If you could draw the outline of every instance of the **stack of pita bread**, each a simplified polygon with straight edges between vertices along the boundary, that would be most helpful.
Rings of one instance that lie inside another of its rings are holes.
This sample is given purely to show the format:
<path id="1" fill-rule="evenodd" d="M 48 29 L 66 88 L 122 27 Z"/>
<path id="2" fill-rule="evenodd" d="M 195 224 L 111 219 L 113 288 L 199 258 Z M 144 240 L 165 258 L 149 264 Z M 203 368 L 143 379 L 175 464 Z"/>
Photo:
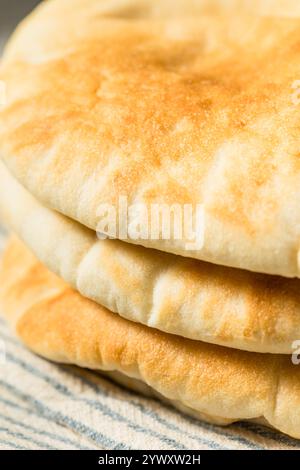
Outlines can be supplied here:
<path id="1" fill-rule="evenodd" d="M 185 412 L 214 423 L 226 424 L 239 420 L 256 420 L 300 439 L 300 366 L 292 355 L 300 339 L 300 101 L 295 100 L 295 84 L 300 78 L 300 1 L 112 0 L 51 0 L 44 3 L 21 24 L 7 46 L 0 68 L 0 79 L 5 83 L 6 95 L 0 114 L 1 189 L 0 216 L 16 234 L 10 241 L 3 256 L 0 278 L 1 310 L 29 349 L 52 360 L 103 371 L 134 388 L 146 383 L 154 393 Z M 126 196 L 129 204 L 202 204 L 206 218 L 202 247 L 186 251 L 186 239 L 114 239 L 97 235 L 99 205 L 116 206 L 119 197 Z"/>

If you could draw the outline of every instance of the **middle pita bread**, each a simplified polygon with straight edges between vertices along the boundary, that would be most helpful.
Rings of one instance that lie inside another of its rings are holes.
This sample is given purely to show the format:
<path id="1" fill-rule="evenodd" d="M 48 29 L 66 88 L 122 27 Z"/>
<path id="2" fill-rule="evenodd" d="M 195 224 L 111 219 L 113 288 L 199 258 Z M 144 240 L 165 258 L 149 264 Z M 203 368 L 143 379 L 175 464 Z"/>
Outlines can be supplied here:
<path id="1" fill-rule="evenodd" d="M 2 163 L 0 169 L 1 196 L 0 201 L 0 214 L 10 226 L 44 264 L 82 294 L 127 319 L 170 333 L 210 343 L 256 352 L 289 353 L 293 350 L 293 341 L 300 339 L 300 280 L 264 275 L 215 265 L 129 244 L 116 240 L 98 240 L 95 233 L 76 222 L 43 206 L 12 177 Z"/>

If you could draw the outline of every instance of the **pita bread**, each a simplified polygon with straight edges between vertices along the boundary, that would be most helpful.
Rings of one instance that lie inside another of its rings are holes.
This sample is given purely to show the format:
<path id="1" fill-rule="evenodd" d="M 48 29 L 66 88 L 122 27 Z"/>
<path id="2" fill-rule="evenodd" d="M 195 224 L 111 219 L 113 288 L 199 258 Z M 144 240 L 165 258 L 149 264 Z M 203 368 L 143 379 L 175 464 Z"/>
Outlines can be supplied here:
<path id="1" fill-rule="evenodd" d="M 107 371 L 115 371 L 145 383 L 164 397 L 202 414 L 212 420 L 224 424 L 242 419 L 264 418 L 273 427 L 296 438 L 300 438 L 300 368 L 292 364 L 290 357 L 285 356 L 251 353 L 210 345 L 166 334 L 127 320 L 82 297 L 39 263 L 19 241 L 13 241 L 6 250 L 0 275 L 0 293 L 1 307 L 7 319 L 14 327 L 18 335 L 27 346 L 35 352 L 57 362 L 70 363 L 85 367 Z"/>
<path id="2" fill-rule="evenodd" d="M 42 2 L 21 24 L 13 36 L 6 53 L 6 62 L 10 57 L 19 59 L 34 57 L 43 60 L 46 48 L 47 53 L 60 53 L 61 49 L 69 45 L 69 37 L 73 41 L 74 36 L 78 39 L 83 32 L 100 18 L 113 19 L 132 21 L 147 19 L 160 19 L 193 18 L 205 15 L 223 15 L 242 14 L 293 17 L 300 17 L 300 5 L 298 0 L 238 0 L 71 0 L 48 0 Z M 80 22 L 81 28 L 77 27 Z"/>
<path id="3" fill-rule="evenodd" d="M 199 17 L 173 20 L 111 18 L 97 12 L 94 0 L 80 1 L 70 18 L 65 15 L 66 2 L 50 2 L 47 21 L 43 8 L 26 21 L 8 47 L 1 68 L 0 78 L 7 85 L 7 101 L 0 115 L 0 151 L 5 162 L 18 179 L 40 200 L 49 206 L 95 230 L 99 221 L 99 207 L 106 203 L 117 209 L 119 198 L 126 196 L 129 204 L 140 203 L 150 210 L 151 204 L 190 204 L 192 209 L 202 203 L 205 213 L 205 234 L 203 248 L 187 251 L 188 239 L 146 240 L 126 240 L 150 247 L 219 264 L 290 277 L 299 276 L 300 202 L 299 141 L 298 129 L 300 107 L 292 103 L 293 85 L 300 77 L 299 44 L 299 20 L 243 17 Z M 46 41 L 43 33 L 49 23 L 52 29 Z M 134 214 L 129 217 L 129 228 L 136 222 Z"/>
<path id="4" fill-rule="evenodd" d="M 30 16 L 30 21 L 22 21 L 22 31 L 18 31 L 18 39 L 16 38 L 18 45 L 18 51 L 29 46 L 28 41 L 27 26 L 30 30 L 31 41 L 30 47 L 36 49 L 40 46 L 33 36 L 37 35 L 39 40 L 43 38 L 50 46 L 50 36 L 52 46 L 57 40 L 57 34 L 53 37 L 53 29 L 57 28 L 58 35 L 67 28 L 78 29 L 78 11 L 81 11 L 81 20 L 85 25 L 97 16 L 102 16 L 108 18 L 117 18 L 131 20 L 146 18 L 174 18 L 193 17 L 201 15 L 237 14 L 252 14 L 293 17 L 300 16 L 299 0 L 181 0 L 73 0 L 46 0 Z M 41 29 L 41 22 L 44 23 Z M 68 22 L 64 21 L 68 17 Z M 74 28 L 74 19 L 76 23 Z"/>
<path id="5" fill-rule="evenodd" d="M 128 319 L 171 333 L 207 342 L 256 352 L 291 353 L 293 342 L 300 338 L 300 280 L 257 274 L 235 269 L 218 266 L 129 244 L 116 240 L 98 240 L 94 232 L 56 212 L 46 208 L 37 201 L 15 180 L 1 163 L 0 168 L 0 215 L 45 265 L 83 295 Z"/>

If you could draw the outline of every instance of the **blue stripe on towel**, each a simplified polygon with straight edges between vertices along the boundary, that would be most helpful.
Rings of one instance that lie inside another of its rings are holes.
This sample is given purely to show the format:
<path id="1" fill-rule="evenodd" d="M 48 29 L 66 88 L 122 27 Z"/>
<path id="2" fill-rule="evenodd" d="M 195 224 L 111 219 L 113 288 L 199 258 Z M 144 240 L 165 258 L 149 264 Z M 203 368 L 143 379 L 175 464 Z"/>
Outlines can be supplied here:
<path id="1" fill-rule="evenodd" d="M 48 432 L 30 425 L 24 423 L 4 415 L 0 413 L 0 417 L 1 419 L 17 426 L 23 427 L 28 430 L 39 435 L 42 435 L 50 439 L 58 441 L 64 443 L 81 450 L 92 450 L 91 447 L 82 446 L 74 441 L 52 432 Z M 0 398 L 0 402 L 1 402 L 7 406 L 10 406 L 16 409 L 27 412 L 30 411 L 19 406 L 15 403 L 11 403 L 7 400 Z M 35 416 L 39 416 L 36 413 Z M 34 414 L 33 412 L 29 414 Z"/>
<path id="2" fill-rule="evenodd" d="M 251 432 L 274 442 L 279 442 L 285 445 L 287 445 L 293 448 L 300 449 L 300 441 L 297 440 L 280 433 L 275 430 L 269 429 L 258 424 L 249 422 L 241 422 L 236 424 L 235 422 L 234 427 Z"/>
<path id="3" fill-rule="evenodd" d="M 10 435 L 14 438 L 20 439 L 25 441 L 30 442 L 38 446 L 39 448 L 44 449 L 51 450 L 55 450 L 55 448 L 43 442 L 34 439 L 19 432 L 16 432 L 4 427 L 1 427 L 0 425 L 0 433 L 3 432 L 6 434 Z"/>
<path id="4" fill-rule="evenodd" d="M 178 449 L 183 449 L 187 450 L 187 448 L 173 439 L 156 432 L 148 428 L 143 427 L 131 421 L 131 420 L 124 416 L 98 401 L 86 398 L 77 397 L 64 385 L 58 382 L 54 379 L 45 374 L 30 364 L 24 362 L 7 351 L 6 359 L 11 362 L 18 365 L 34 376 L 43 380 L 60 394 L 73 400 L 74 401 L 84 403 L 96 409 L 105 415 L 118 422 L 123 422 L 136 431 L 151 435 L 153 437 L 157 438 L 166 443 L 170 446 L 174 446 Z"/>
<path id="5" fill-rule="evenodd" d="M 66 426 L 79 434 L 84 436 L 102 446 L 114 450 L 116 449 L 121 450 L 130 449 L 125 444 L 119 443 L 111 439 L 99 432 L 68 416 L 56 411 L 52 410 L 41 402 L 29 394 L 25 393 L 14 386 L 0 379 L 0 385 L 7 390 L 8 390 L 16 396 L 29 403 L 33 406 L 45 417 L 56 423 L 62 423 Z"/>
<path id="6" fill-rule="evenodd" d="M 28 450 L 28 448 L 23 446 L 21 446 L 17 444 L 14 441 L 14 443 L 1 439 L 0 440 L 0 444 L 2 444 L 4 446 L 8 446 L 18 450 Z"/>

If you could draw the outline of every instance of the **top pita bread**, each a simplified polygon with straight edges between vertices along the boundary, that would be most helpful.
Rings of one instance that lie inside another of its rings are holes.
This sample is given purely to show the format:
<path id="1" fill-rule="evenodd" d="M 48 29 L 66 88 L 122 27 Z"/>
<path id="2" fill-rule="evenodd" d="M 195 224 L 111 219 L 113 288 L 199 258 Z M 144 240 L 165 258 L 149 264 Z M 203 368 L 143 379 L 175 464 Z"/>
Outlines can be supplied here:
<path id="1" fill-rule="evenodd" d="M 197 16 L 193 18 L 160 20 L 139 13 L 140 2 L 112 2 L 111 14 L 109 4 L 92 0 L 72 2 L 72 9 L 62 0 L 49 2 L 22 25 L 8 47 L 2 64 L 0 78 L 7 84 L 7 100 L 0 117 L 0 149 L 4 161 L 21 182 L 42 202 L 93 229 L 97 227 L 97 211 L 102 203 L 117 205 L 119 196 L 128 196 L 128 203 L 144 203 L 148 207 L 153 203 L 203 204 L 205 211 L 205 236 L 203 249 L 186 251 L 186 240 L 139 240 L 135 243 L 220 264 L 287 276 L 299 276 L 300 205 L 299 126 L 300 109 L 293 88 L 300 78 L 299 20 L 243 17 L 226 18 Z"/>

